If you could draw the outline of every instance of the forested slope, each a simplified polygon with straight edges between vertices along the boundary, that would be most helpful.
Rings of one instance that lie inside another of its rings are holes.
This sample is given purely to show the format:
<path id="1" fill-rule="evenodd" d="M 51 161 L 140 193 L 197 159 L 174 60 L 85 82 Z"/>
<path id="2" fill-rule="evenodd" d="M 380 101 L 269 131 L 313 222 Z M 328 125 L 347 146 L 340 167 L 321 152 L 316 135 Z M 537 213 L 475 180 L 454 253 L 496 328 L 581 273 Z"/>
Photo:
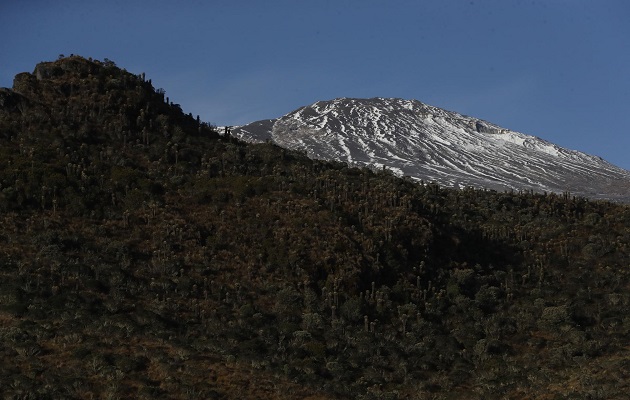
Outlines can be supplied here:
<path id="1" fill-rule="evenodd" d="M 270 144 L 248 144 L 217 134 L 212 126 L 184 113 L 142 75 L 132 74 L 113 65 L 75 56 L 37 65 L 32 74 L 18 74 L 13 89 L 0 91 L 0 388 L 8 398 L 237 398 L 541 398 L 623 398 L 629 390 L 629 276 L 630 210 L 627 206 L 556 195 L 444 189 L 434 184 L 419 185 L 383 171 L 349 168 L 346 164 L 316 161 Z"/>

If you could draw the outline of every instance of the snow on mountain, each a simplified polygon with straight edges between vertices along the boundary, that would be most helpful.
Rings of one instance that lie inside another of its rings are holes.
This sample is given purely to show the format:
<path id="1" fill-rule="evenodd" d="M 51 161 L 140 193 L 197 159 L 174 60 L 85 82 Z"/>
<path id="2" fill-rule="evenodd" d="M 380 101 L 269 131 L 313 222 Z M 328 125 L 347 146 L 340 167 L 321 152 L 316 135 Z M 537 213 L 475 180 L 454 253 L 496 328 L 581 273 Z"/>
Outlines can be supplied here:
<path id="1" fill-rule="evenodd" d="M 383 98 L 361 99 L 341 98 L 328 101 L 320 101 L 292 112 L 280 118 L 255 122 L 234 129 L 233 134 L 247 141 L 259 142 L 270 140 L 285 148 L 305 150 L 311 158 L 344 161 L 350 164 L 375 168 L 385 167 L 398 174 L 455 188 L 472 187 L 500 190 L 532 190 L 536 192 L 564 192 L 595 199 L 607 199 L 630 202 L 630 172 L 615 166 L 598 157 L 560 147 L 539 138 L 508 130 L 488 122 L 424 104 L 416 100 Z"/>

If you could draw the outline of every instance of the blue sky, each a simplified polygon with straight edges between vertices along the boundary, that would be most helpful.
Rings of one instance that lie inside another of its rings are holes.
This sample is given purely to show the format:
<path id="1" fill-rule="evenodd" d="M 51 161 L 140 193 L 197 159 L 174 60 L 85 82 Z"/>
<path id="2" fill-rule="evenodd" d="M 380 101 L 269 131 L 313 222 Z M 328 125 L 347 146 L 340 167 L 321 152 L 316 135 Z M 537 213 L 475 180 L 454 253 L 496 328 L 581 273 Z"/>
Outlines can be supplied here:
<path id="1" fill-rule="evenodd" d="M 186 111 L 216 125 L 234 125 L 281 116 L 301 106 L 338 97 L 396 97 L 413 99 L 496 123 L 507 128 L 540 137 L 565 147 L 596 155 L 630 170 L 630 1 L 624 0 L 466 0 L 407 1 L 403 0 L 307 0 L 119 1 L 9 0 L 0 4 L 0 86 L 11 87 L 14 74 L 32 70 L 37 62 L 54 60 L 61 54 L 77 54 L 98 59 L 109 58 L 132 73 L 144 73 Z"/>

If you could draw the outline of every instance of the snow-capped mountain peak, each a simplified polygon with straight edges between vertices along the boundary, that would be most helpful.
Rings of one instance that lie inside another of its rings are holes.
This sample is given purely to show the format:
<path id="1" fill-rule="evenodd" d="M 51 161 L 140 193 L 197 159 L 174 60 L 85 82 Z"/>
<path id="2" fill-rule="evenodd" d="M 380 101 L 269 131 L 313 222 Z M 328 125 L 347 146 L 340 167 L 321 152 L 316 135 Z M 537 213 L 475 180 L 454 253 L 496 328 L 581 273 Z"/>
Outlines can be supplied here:
<path id="1" fill-rule="evenodd" d="M 305 150 L 311 158 L 345 161 L 353 165 L 387 168 L 400 175 L 409 176 L 417 180 L 434 181 L 446 186 L 460 188 L 468 186 L 499 190 L 532 190 L 538 192 L 567 192 L 586 197 L 630 201 L 630 173 L 599 158 L 577 151 L 565 149 L 539 138 L 506 129 L 486 121 L 427 105 L 419 101 L 390 98 L 357 99 L 340 98 L 328 101 L 321 101 L 298 109 L 278 119 L 260 121 L 236 128 L 233 133 L 244 140 L 253 141 L 271 140 L 282 147 Z"/>

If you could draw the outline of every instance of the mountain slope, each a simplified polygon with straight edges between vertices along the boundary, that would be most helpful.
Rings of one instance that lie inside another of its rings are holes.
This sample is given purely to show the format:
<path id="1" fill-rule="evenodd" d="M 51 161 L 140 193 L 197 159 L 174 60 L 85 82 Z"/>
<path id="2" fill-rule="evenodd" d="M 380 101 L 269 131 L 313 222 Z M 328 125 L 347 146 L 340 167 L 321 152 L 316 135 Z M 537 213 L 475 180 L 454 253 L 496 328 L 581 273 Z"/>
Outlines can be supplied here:
<path id="1" fill-rule="evenodd" d="M 70 399 L 105 398 L 181 399 L 369 399 L 460 398 L 473 399 L 626 398 L 630 388 L 630 269 L 630 206 L 567 196 L 450 189 L 433 184 L 420 185 L 385 172 L 347 167 L 346 163 L 318 161 L 270 143 L 250 144 L 224 136 L 180 109 L 145 79 L 107 63 L 71 57 L 37 65 L 33 73 L 18 74 L 12 89 L 0 90 L 0 391 L 3 398 Z"/>
<path id="2" fill-rule="evenodd" d="M 499 190 L 519 190 L 541 192 L 568 192 L 586 197 L 630 201 L 630 173 L 601 159 L 581 152 L 564 149 L 539 138 L 508 130 L 484 121 L 427 105 L 415 100 L 389 99 L 382 98 L 362 99 L 341 98 L 329 101 L 320 101 L 292 112 L 278 119 L 261 121 L 234 129 L 234 134 L 245 140 L 252 141 L 270 140 L 286 148 L 306 150 L 312 158 L 343 161 L 353 164 L 378 167 L 384 166 L 400 174 L 427 181 L 434 181 L 449 187 L 461 188 L 469 186 Z"/>

